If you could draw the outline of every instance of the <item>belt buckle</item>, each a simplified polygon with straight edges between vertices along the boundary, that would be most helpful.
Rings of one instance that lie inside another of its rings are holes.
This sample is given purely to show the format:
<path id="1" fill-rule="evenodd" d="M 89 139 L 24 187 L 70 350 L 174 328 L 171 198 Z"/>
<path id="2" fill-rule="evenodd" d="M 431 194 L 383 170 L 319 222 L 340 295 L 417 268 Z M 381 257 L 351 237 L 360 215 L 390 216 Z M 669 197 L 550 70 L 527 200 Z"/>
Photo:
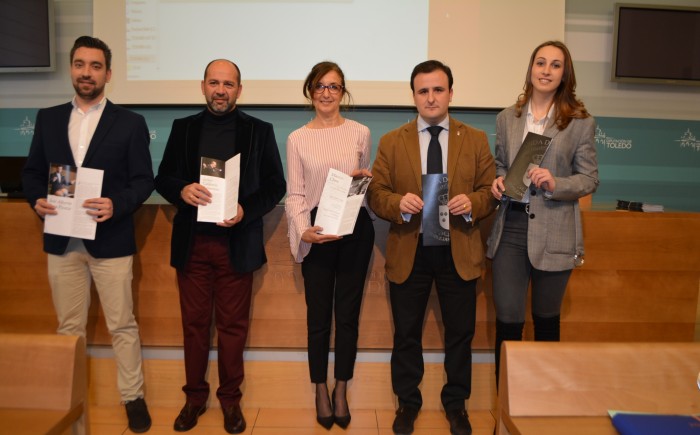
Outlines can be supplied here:
<path id="1" fill-rule="evenodd" d="M 527 214 L 529 214 L 529 210 L 530 204 L 528 203 L 526 203 L 524 207 L 524 212 Z"/>

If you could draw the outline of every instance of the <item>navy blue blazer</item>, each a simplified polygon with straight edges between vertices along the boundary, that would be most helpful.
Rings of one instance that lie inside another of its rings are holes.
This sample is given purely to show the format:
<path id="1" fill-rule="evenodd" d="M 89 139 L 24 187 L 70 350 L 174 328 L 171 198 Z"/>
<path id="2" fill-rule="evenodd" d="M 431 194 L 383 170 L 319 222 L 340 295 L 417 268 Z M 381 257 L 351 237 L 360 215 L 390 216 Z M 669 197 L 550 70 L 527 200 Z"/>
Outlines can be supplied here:
<path id="1" fill-rule="evenodd" d="M 230 260 L 233 267 L 239 273 L 251 272 L 261 267 L 266 261 L 263 234 L 263 216 L 277 205 L 286 192 L 286 182 L 272 124 L 260 120 L 235 109 L 236 137 L 236 147 L 241 153 L 239 193 L 238 200 L 243 209 L 244 215 L 241 221 L 228 229 Z M 174 218 L 171 242 L 171 266 L 180 269 L 184 268 L 189 257 L 195 233 L 197 208 L 184 203 L 180 195 L 181 189 L 194 182 L 199 182 L 200 168 L 200 153 L 199 146 L 205 111 L 174 121 L 165 151 L 155 181 L 156 190 L 168 201 L 177 207 L 177 213 Z"/>
<path id="2" fill-rule="evenodd" d="M 145 119 L 140 115 L 107 101 L 102 115 L 90 143 L 82 167 L 104 170 L 104 174 L 101 197 L 110 198 L 113 204 L 113 216 L 108 220 L 98 223 L 95 240 L 83 240 L 87 250 L 94 258 L 113 258 L 133 255 L 136 251 L 133 214 L 150 195 L 154 187 L 152 164 L 149 148 L 150 138 Z M 30 151 L 22 176 L 23 190 L 32 209 L 38 199 L 47 197 L 50 163 L 75 165 L 68 135 L 68 124 L 73 107 L 71 102 L 38 111 Z M 44 233 L 44 252 L 62 256 L 67 247 L 70 238 Z"/>

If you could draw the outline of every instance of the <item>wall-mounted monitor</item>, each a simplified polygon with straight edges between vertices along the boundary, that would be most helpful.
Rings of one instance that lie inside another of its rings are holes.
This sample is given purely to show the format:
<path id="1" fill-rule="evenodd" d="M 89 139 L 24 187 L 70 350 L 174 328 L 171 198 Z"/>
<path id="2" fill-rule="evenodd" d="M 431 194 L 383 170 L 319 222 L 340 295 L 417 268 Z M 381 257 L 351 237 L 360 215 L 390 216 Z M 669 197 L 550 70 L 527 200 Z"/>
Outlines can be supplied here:
<path id="1" fill-rule="evenodd" d="M 700 7 L 667 6 L 630 4 L 616 4 L 614 14 L 612 76 L 612 80 L 619 82 L 690 85 L 700 85 Z"/>
<path id="2" fill-rule="evenodd" d="M 0 73 L 5 72 L 15 73 L 22 72 L 46 72 L 55 70 L 54 0 L 1 0 L 0 5 Z"/>

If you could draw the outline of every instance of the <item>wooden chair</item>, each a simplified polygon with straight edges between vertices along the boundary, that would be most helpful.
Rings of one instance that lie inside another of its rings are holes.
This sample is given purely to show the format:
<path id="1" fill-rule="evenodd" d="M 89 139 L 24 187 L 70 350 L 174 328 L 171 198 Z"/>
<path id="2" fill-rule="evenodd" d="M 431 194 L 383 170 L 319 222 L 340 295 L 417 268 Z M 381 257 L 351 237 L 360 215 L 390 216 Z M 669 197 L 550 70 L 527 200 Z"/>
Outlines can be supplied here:
<path id="1" fill-rule="evenodd" d="M 658 413 L 700 414 L 700 392 L 696 381 L 700 370 L 700 343 L 625 343 L 505 342 L 501 356 L 497 418 L 497 435 L 516 433 L 512 419 L 518 417 L 606 417 L 609 410 L 619 410 Z"/>
<path id="2" fill-rule="evenodd" d="M 72 336 L 0 333 L 0 420 L 3 433 L 14 434 L 63 434 L 71 427 L 73 435 L 89 433 L 87 413 L 87 382 L 85 341 L 83 337 Z"/>

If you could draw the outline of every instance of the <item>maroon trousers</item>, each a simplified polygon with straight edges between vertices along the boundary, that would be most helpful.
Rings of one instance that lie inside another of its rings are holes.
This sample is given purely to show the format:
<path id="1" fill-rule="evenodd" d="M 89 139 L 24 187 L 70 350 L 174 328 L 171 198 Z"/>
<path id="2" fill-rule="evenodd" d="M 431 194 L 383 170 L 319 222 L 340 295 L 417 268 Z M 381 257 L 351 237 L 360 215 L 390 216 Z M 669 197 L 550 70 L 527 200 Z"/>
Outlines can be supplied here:
<path id="1" fill-rule="evenodd" d="M 186 383 L 183 388 L 189 402 L 196 406 L 205 404 L 209 395 L 209 385 L 205 378 L 207 370 L 210 349 L 212 316 L 214 316 L 216 329 L 218 336 L 218 359 L 219 385 L 217 396 L 223 408 L 239 404 L 242 396 L 240 389 L 244 377 L 243 352 L 247 337 L 253 278 L 253 273 L 237 273 L 232 267 L 229 260 L 228 241 L 225 237 L 196 235 L 194 241 L 190 258 L 184 269 L 177 271 L 184 340 Z"/>

